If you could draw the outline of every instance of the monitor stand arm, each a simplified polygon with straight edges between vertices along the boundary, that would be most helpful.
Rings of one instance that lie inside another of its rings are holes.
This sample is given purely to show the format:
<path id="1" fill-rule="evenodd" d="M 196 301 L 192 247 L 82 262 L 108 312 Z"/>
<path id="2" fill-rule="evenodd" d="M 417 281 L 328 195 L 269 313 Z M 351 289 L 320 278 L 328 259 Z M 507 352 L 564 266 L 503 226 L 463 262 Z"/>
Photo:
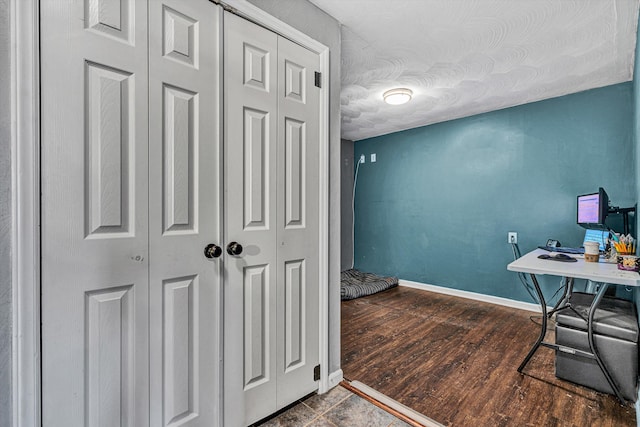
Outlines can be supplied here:
<path id="1" fill-rule="evenodd" d="M 623 234 L 627 235 L 630 231 L 629 228 L 629 212 L 636 212 L 636 206 L 627 208 L 611 207 L 610 205 L 608 212 L 610 214 L 621 214 L 623 218 L 623 230 L 624 228 Z M 608 230 L 611 231 L 613 230 Z"/>

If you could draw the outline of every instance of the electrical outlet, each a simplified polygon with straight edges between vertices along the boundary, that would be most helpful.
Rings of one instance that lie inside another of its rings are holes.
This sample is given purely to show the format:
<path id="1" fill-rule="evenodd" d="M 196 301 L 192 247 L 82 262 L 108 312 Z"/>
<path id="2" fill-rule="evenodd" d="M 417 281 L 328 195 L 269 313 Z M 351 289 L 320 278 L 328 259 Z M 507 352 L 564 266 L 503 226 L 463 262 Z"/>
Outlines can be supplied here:
<path id="1" fill-rule="evenodd" d="M 372 153 L 370 156 L 370 160 L 372 163 L 377 161 L 377 158 L 376 153 Z"/>
<path id="2" fill-rule="evenodd" d="M 508 243 L 513 244 L 517 244 L 517 232 L 508 232 Z"/>
<path id="3" fill-rule="evenodd" d="M 361 154 L 360 159 L 360 163 L 365 163 L 365 155 L 363 154 Z"/>

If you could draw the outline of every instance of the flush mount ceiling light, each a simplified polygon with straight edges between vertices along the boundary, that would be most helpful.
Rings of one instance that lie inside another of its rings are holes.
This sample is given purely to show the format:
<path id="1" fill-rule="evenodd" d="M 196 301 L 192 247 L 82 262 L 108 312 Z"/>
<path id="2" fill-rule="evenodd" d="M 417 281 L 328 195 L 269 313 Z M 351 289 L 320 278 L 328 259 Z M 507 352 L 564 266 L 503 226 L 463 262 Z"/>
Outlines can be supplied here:
<path id="1" fill-rule="evenodd" d="M 383 97 L 385 102 L 391 105 L 400 105 L 405 103 L 411 100 L 413 92 L 409 89 L 403 88 L 396 88 L 384 92 Z"/>

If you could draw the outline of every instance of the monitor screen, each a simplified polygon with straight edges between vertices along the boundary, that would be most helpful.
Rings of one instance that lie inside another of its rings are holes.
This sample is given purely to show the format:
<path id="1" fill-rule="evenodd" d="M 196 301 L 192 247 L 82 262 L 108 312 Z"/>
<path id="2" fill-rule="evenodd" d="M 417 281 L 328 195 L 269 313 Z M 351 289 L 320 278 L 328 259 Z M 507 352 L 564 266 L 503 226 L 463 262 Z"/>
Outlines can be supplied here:
<path id="1" fill-rule="evenodd" d="M 584 195 L 578 197 L 578 214 L 577 223 L 599 223 L 600 202 L 599 193 Z"/>
<path id="2" fill-rule="evenodd" d="M 608 229 L 605 223 L 609 207 L 609 201 L 608 196 L 604 189 L 601 187 L 597 193 L 581 195 L 577 197 L 577 223 L 581 226 L 588 229 Z"/>

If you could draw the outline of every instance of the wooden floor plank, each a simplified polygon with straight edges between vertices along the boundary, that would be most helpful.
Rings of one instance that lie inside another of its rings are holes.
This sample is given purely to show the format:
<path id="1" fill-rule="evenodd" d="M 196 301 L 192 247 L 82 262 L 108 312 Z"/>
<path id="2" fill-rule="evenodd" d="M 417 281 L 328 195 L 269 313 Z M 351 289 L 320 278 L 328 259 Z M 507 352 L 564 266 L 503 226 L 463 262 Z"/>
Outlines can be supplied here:
<path id="1" fill-rule="evenodd" d="M 554 375 L 554 352 L 542 347 L 526 367 L 524 374 L 519 374 L 516 369 L 537 337 L 539 326 L 533 323 L 529 312 L 405 287 L 399 287 L 381 293 L 342 303 L 342 368 L 346 379 L 359 381 L 445 425 L 460 426 L 636 426 L 633 404 L 623 406 L 614 397 L 558 379 Z"/>

